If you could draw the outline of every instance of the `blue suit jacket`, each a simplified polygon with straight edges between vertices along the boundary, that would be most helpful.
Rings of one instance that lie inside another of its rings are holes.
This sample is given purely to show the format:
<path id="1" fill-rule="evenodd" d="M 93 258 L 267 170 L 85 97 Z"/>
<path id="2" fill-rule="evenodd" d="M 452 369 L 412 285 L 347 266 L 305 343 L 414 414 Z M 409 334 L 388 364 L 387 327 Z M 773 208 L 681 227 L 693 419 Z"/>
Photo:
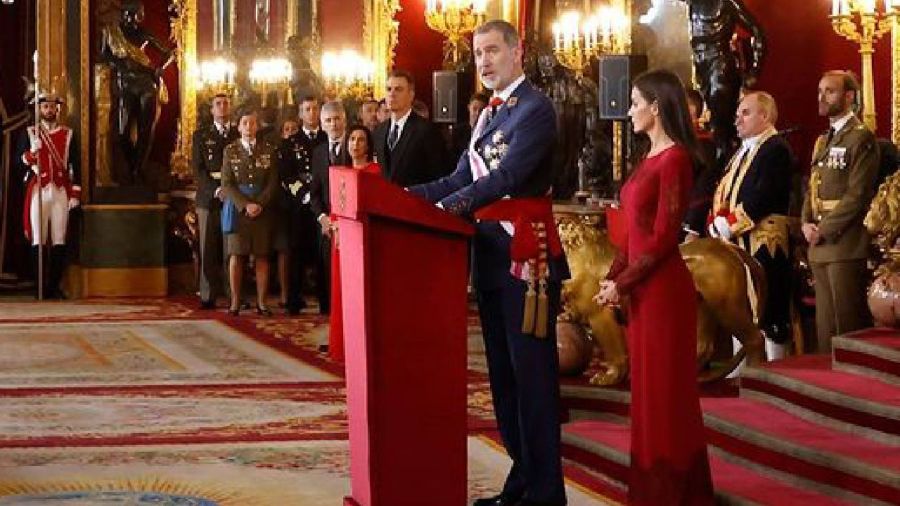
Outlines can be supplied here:
<path id="1" fill-rule="evenodd" d="M 473 181 L 467 150 L 463 152 L 453 173 L 433 182 L 412 187 L 408 190 L 433 202 L 440 202 L 446 211 L 469 218 L 479 209 L 507 196 L 514 198 L 546 196 L 554 178 L 552 159 L 557 136 L 555 110 L 547 97 L 525 80 L 515 90 L 508 101 L 498 108 L 495 116 L 476 140 L 474 146 L 486 161 L 485 150 L 499 144 L 505 144 L 505 154 L 499 160 L 499 164 L 484 177 Z M 511 280 L 509 249 L 510 237 L 497 221 L 476 223 L 476 232 L 473 239 L 474 283 L 481 290 L 497 289 Z M 564 255 L 550 261 L 550 274 L 552 281 L 566 279 L 569 275 Z"/>

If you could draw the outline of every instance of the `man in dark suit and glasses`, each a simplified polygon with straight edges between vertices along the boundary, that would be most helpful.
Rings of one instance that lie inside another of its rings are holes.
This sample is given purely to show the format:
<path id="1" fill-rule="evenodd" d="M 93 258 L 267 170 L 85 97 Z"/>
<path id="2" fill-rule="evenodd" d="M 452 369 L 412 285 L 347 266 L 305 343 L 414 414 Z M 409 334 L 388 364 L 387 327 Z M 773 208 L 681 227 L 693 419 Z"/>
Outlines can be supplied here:
<path id="1" fill-rule="evenodd" d="M 344 164 L 345 156 L 340 147 L 346 130 L 346 112 L 340 101 L 334 101 L 323 104 L 321 113 L 323 130 L 327 133 L 327 141 L 318 145 L 312 152 L 312 179 L 310 193 L 310 206 L 320 226 L 319 241 L 319 252 L 317 266 L 317 293 L 321 314 L 328 314 L 330 310 L 330 282 L 331 230 L 328 172 L 330 166 Z"/>
<path id="2" fill-rule="evenodd" d="M 390 111 L 390 118 L 378 125 L 373 134 L 377 158 L 382 167 L 385 178 L 396 184 L 404 187 L 431 181 L 450 173 L 446 144 L 438 129 L 429 121 L 414 113 L 412 108 L 415 97 L 414 77 L 408 72 L 403 70 L 394 70 L 388 76 L 386 88 L 386 103 Z"/>

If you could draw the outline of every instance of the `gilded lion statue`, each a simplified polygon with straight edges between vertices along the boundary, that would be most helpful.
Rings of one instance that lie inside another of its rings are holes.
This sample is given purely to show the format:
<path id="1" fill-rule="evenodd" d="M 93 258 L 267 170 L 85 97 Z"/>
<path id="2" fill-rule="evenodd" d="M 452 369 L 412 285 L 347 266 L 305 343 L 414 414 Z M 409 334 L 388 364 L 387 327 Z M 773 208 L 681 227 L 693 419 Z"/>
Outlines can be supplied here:
<path id="1" fill-rule="evenodd" d="M 746 251 L 716 239 L 700 239 L 681 245 L 681 253 L 692 274 L 698 293 L 698 330 L 697 351 L 699 378 L 703 382 L 721 378 L 730 373 L 746 357 L 750 366 L 760 362 L 763 356 L 763 338 L 755 322 L 754 313 L 748 295 L 748 283 L 753 283 L 757 296 L 755 307 L 764 308 L 765 294 L 765 278 L 761 267 Z M 573 277 L 563 287 L 563 309 L 559 321 L 578 323 L 589 327 L 601 352 L 601 369 L 590 381 L 596 385 L 611 385 L 621 383 L 628 375 L 628 354 L 625 330 L 617 321 L 612 309 L 599 307 L 592 299 L 598 290 L 600 281 L 608 272 L 616 252 L 605 231 L 583 221 L 563 219 L 559 223 L 560 233 Z M 717 342 L 730 343 L 733 335 L 743 343 L 742 350 L 717 367 L 709 367 Z"/>
<path id="2" fill-rule="evenodd" d="M 896 172 L 885 180 L 880 186 L 870 205 L 870 207 L 864 220 L 864 225 L 873 237 L 875 243 L 883 253 L 889 256 L 898 249 L 900 237 L 900 172 Z"/>

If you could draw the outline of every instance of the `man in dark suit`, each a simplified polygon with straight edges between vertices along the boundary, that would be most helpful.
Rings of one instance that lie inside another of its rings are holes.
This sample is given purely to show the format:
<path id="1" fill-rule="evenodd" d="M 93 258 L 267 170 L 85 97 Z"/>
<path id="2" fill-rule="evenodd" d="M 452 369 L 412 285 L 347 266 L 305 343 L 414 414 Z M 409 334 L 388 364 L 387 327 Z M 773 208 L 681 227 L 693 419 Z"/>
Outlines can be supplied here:
<path id="1" fill-rule="evenodd" d="M 475 30 L 473 47 L 478 73 L 485 87 L 494 91 L 489 106 L 481 113 L 469 145 L 451 176 L 408 189 L 452 213 L 477 219 L 473 247 L 474 272 L 494 406 L 500 433 L 513 464 L 500 495 L 475 501 L 475 506 L 538 505 L 566 505 L 560 458 L 559 391 L 555 325 L 562 279 L 568 278 L 568 270 L 553 220 L 550 190 L 554 177 L 552 159 L 556 139 L 554 107 L 547 97 L 525 80 L 522 65 L 522 45 L 515 28 L 505 21 L 489 21 Z"/>
<path id="2" fill-rule="evenodd" d="M 226 295 L 224 256 L 224 241 L 221 226 L 222 199 L 221 194 L 221 170 L 224 148 L 239 137 L 238 130 L 229 124 L 230 110 L 230 100 L 225 94 L 217 94 L 212 100 L 210 109 L 213 119 L 212 124 L 202 126 L 194 132 L 192 140 L 192 164 L 197 185 L 197 190 L 195 199 L 199 225 L 199 250 L 200 262 L 199 289 L 202 309 L 213 309 L 217 297 Z"/>
<path id="3" fill-rule="evenodd" d="M 866 265 L 871 239 L 863 223 L 864 218 L 874 194 L 879 162 L 879 152 L 875 136 L 855 115 L 854 110 L 860 91 L 859 83 L 850 72 L 832 71 L 824 74 L 818 85 L 818 114 L 829 118 L 830 130 L 819 137 L 814 148 L 809 186 L 802 210 L 802 231 L 809 244 L 808 257 L 815 282 L 816 322 L 819 353 L 831 353 L 833 336 L 864 328 L 871 323 L 866 301 L 866 291 L 869 275 Z"/>
<path id="4" fill-rule="evenodd" d="M 319 236 L 319 252 L 317 266 L 317 293 L 321 314 L 329 314 L 330 310 L 331 237 L 332 231 L 330 212 L 328 170 L 331 165 L 342 164 L 346 155 L 340 151 L 346 128 L 346 112 L 340 101 L 333 101 L 324 103 L 322 110 L 322 126 L 327 135 L 327 141 L 313 148 L 311 161 L 312 171 L 312 179 L 310 191 L 310 207 L 320 227 Z"/>
<path id="5" fill-rule="evenodd" d="M 446 145 L 438 129 L 429 121 L 414 113 L 412 108 L 415 97 L 414 78 L 409 72 L 402 70 L 394 70 L 388 76 L 386 88 L 386 103 L 390 111 L 390 119 L 378 125 L 373 134 L 377 159 L 381 165 L 385 178 L 398 185 L 405 187 L 432 181 L 449 173 L 449 166 Z"/>
<path id="6" fill-rule="evenodd" d="M 767 93 L 757 91 L 746 94 L 739 104 L 735 124 L 742 144 L 726 167 L 726 171 L 715 191 L 708 224 L 709 235 L 734 243 L 748 252 L 759 262 L 765 271 L 768 289 L 765 307 L 759 307 L 761 327 L 765 336 L 766 354 L 769 360 L 783 359 L 785 345 L 790 339 L 790 307 L 791 273 L 788 215 L 794 157 L 788 144 L 776 131 L 777 107 L 773 97 Z"/>

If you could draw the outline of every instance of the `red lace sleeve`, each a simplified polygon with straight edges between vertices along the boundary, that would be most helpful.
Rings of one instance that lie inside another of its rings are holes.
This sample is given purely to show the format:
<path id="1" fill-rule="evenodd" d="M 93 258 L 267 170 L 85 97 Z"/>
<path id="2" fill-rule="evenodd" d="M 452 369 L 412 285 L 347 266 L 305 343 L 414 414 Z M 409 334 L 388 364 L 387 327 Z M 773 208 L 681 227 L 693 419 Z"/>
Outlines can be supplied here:
<path id="1" fill-rule="evenodd" d="M 620 295 L 626 295 L 655 269 L 659 262 L 672 254 L 678 254 L 678 240 L 682 222 L 688 203 L 691 186 L 691 160 L 686 151 L 676 147 L 659 157 L 655 162 L 659 164 L 656 177 L 644 178 L 642 182 L 647 185 L 656 185 L 657 188 L 644 188 L 639 191 L 654 191 L 659 196 L 655 211 L 655 216 L 638 217 L 638 222 L 652 223 L 652 229 L 641 231 L 645 236 L 641 242 L 640 252 L 634 260 L 614 278 Z M 653 212 L 649 205 L 646 212 Z"/>
<path id="2" fill-rule="evenodd" d="M 627 253 L 627 249 L 619 249 L 615 256 L 605 279 L 610 280 L 615 280 L 628 266 Z"/>

